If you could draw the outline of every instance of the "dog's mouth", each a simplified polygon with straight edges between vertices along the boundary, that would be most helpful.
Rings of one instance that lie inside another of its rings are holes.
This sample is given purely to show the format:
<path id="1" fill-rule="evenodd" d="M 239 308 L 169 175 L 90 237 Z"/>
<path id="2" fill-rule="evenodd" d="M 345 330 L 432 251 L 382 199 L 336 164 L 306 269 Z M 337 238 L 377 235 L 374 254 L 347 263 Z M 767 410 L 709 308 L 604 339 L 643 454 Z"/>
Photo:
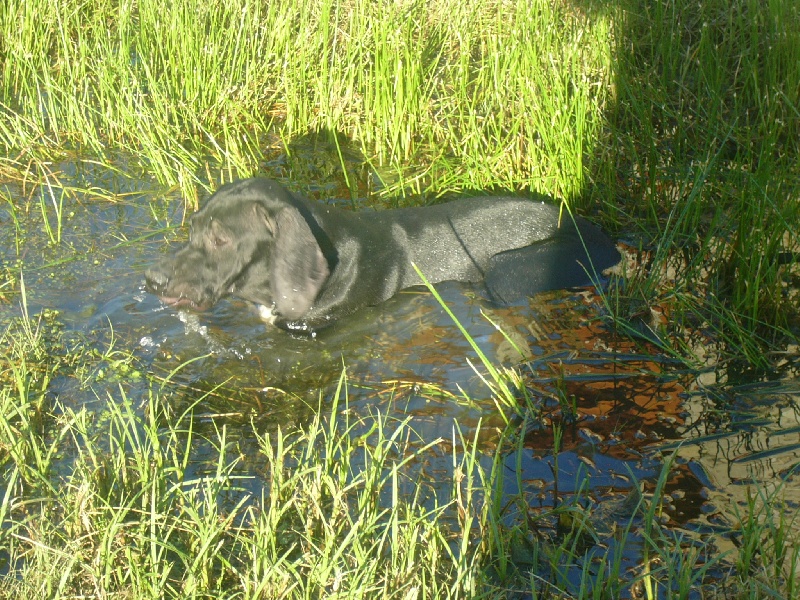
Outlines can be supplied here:
<path id="1" fill-rule="evenodd" d="M 197 311 L 203 311 L 209 308 L 212 303 L 195 300 L 186 295 L 186 293 L 180 290 L 169 290 L 169 279 L 164 275 L 158 271 L 148 271 L 145 276 L 145 289 L 150 293 L 158 297 L 165 306 L 172 308 L 186 308 Z"/>
<path id="2" fill-rule="evenodd" d="M 172 297 L 166 296 L 158 296 L 162 303 L 163 303 L 171 308 L 188 308 L 197 311 L 206 311 L 211 305 L 207 303 L 199 303 L 185 296 Z"/>

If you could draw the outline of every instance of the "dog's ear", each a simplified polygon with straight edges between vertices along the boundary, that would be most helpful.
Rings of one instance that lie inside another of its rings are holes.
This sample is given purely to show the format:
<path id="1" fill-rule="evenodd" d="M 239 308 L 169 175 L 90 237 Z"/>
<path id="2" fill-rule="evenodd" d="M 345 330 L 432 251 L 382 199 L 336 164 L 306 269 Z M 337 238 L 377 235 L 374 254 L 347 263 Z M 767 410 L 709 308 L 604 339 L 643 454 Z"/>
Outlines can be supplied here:
<path id="1" fill-rule="evenodd" d="M 277 213 L 272 222 L 274 241 L 272 252 L 272 271 L 271 276 L 273 299 L 278 314 L 289 320 L 302 319 L 311 307 L 322 287 L 330 274 L 329 266 L 320 245 L 307 222 L 295 207 L 286 207 Z"/>

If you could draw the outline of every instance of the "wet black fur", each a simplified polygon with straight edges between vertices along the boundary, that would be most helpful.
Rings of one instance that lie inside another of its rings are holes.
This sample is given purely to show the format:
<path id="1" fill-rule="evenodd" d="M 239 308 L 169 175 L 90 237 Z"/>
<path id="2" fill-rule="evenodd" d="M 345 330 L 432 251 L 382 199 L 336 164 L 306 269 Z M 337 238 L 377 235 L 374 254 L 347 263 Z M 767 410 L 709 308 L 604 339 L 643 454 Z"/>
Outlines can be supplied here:
<path id="1" fill-rule="evenodd" d="M 539 201 L 506 197 L 469 198 L 431 206 L 379 211 L 349 211 L 302 199 L 270 179 L 249 179 L 222 186 L 190 220 L 191 234 L 189 244 L 145 273 L 148 289 L 173 305 L 207 308 L 229 293 L 268 308 L 276 325 L 286 329 L 318 329 L 361 307 L 382 302 L 402 289 L 422 283 L 411 264 L 415 264 L 432 284 L 447 280 L 485 282 L 493 298 L 503 303 L 544 290 L 590 284 L 594 274 L 616 263 L 620 257 L 614 245 L 600 229 L 584 220 L 564 214 L 559 227 L 559 207 Z"/>

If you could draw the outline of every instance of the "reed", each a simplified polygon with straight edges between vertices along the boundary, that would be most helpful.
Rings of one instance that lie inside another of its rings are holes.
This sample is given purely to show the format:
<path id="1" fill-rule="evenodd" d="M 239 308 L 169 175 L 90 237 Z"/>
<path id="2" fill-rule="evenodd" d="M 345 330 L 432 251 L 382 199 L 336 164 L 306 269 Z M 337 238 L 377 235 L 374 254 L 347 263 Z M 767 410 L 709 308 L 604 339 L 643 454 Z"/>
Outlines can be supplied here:
<path id="1" fill-rule="evenodd" d="M 511 3 L 482 1 L 468 7 L 458 2 L 330 2 L 261 3 L 244 0 L 230 2 L 183 0 L 166 5 L 155 1 L 82 3 L 75 0 L 12 0 L 0 9 L 0 32 L 9 40 L 0 93 L 3 114 L 0 141 L 5 147 L 47 156 L 68 144 L 101 155 L 109 145 L 125 148 L 138 157 L 165 185 L 178 185 L 191 198 L 195 186 L 208 186 L 202 164 L 211 149 L 220 163 L 231 161 L 238 176 L 251 175 L 263 157 L 262 137 L 275 124 L 284 139 L 313 130 L 336 131 L 356 141 L 369 161 L 420 177 L 416 165 L 427 164 L 423 172 L 447 174 L 436 187 L 529 187 L 573 198 L 583 184 L 585 152 L 593 146 L 600 128 L 610 56 L 608 44 L 585 44 L 586 39 L 607 41 L 610 21 L 585 19 L 567 7 L 542 1 Z M 428 176 L 419 185 L 429 188 L 433 182 Z"/>
<path id="2" fill-rule="evenodd" d="M 136 360 L 112 346 L 106 352 L 77 354 L 60 347 L 57 322 L 25 316 L 3 334 L 0 355 L 0 465 L 5 483 L 0 499 L 0 554 L 5 560 L 0 595 L 11 598 L 45 595 L 49 597 L 292 598 L 327 596 L 363 598 L 505 598 L 516 592 L 536 597 L 613 599 L 632 592 L 648 597 L 693 597 L 728 573 L 725 591 L 753 598 L 793 597 L 797 592 L 796 523 L 778 487 L 755 490 L 738 515 L 738 554 L 718 554 L 711 538 L 686 540 L 659 522 L 672 463 L 668 459 L 653 490 L 643 495 L 641 483 L 633 481 L 630 496 L 621 507 L 622 528 L 612 548 L 595 543 L 602 520 L 586 492 L 587 472 L 568 474 L 559 468 L 560 427 L 554 429 L 553 480 L 574 490 L 565 494 L 558 483 L 552 489 L 551 508 L 532 509 L 519 463 L 525 450 L 516 424 L 503 434 L 492 462 L 481 458 L 480 426 L 472 439 L 455 429 L 451 440 L 420 440 L 411 421 L 349 411 L 346 374 L 306 425 L 261 431 L 257 423 L 238 424 L 235 433 L 222 415 L 196 414 L 201 397 L 178 408 L 167 392 L 170 380 L 155 381 L 143 398 L 128 397 L 124 383 L 91 405 L 76 408 L 43 398 L 48 379 L 96 372 L 102 365 Z M 430 490 L 425 465 L 445 445 L 452 465 L 452 481 L 437 481 L 448 493 L 438 498 Z M 629 571 L 627 543 L 639 548 L 646 560 Z M 509 469 L 508 457 L 517 455 L 516 473 Z M 257 440 L 244 454 L 241 439 Z"/>

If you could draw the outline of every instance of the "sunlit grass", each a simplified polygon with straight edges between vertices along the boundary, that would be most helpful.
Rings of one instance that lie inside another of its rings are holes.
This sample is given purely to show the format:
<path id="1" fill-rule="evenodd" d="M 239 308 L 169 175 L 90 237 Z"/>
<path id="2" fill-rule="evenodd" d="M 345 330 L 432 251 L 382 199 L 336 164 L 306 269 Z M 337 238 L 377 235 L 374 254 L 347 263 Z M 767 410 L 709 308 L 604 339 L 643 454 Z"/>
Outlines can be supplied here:
<path id="1" fill-rule="evenodd" d="M 794 0 L 559 2 L 544 1 L 226 1 L 6 0 L 0 4 L 0 177 L 40 188 L 30 205 L 0 189 L 19 258 L 25 253 L 21 214 L 33 211 L 51 247 L 63 243 L 64 197 L 74 193 L 52 165 L 66 153 L 117 169 L 116 156 L 131 157 L 131 176 L 147 173 L 194 205 L 220 182 L 264 171 L 264 160 L 299 137 L 320 132 L 332 139 L 348 187 L 340 139 L 358 150 L 382 194 L 399 203 L 404 195 L 496 189 L 547 193 L 589 210 L 618 236 L 647 252 L 652 260 L 607 294 L 608 307 L 620 331 L 637 336 L 636 315 L 666 305 L 669 319 L 654 334 L 664 351 L 694 360 L 681 332 L 700 328 L 721 343 L 719 360 L 739 359 L 764 367 L 770 348 L 783 347 L 798 327 L 797 267 L 784 259 L 797 252 L 800 224 L 800 5 Z M 301 431 L 247 432 L 260 439 L 259 457 L 265 474 L 264 495 L 252 493 L 238 468 L 241 456 L 225 424 L 200 431 L 191 411 L 175 415 L 157 387 L 145 398 L 129 398 L 122 387 L 91 409 L 69 409 L 49 394 L 49 383 L 65 370 L 84 378 L 101 364 L 134 360 L 121 354 L 65 357 L 48 331 L 48 319 L 26 314 L 23 287 L 10 279 L 0 283 L 0 301 L 22 300 L 22 319 L 0 337 L 0 458 L 5 484 L 0 495 L 0 595 L 12 597 L 231 597 L 357 597 L 440 598 L 525 596 L 541 598 L 694 597 L 708 566 L 731 565 L 722 597 L 793 597 L 798 595 L 796 529 L 777 493 L 755 492 L 741 516 L 739 551 L 719 559 L 707 545 L 676 540 L 656 523 L 663 479 L 652 496 L 632 495 L 624 541 L 642 517 L 647 561 L 634 573 L 621 573 L 621 545 L 592 561 L 581 550 L 595 535 L 586 503 L 578 499 L 536 518 L 562 526 L 550 540 L 539 535 L 523 496 L 503 504 L 503 452 L 497 452 L 492 473 L 477 469 L 478 441 L 457 439 L 451 502 L 429 507 L 415 494 L 401 495 L 405 467 L 427 450 L 409 445 L 414 428 L 379 417 L 367 438 L 336 409 L 347 403 L 346 379 L 315 421 Z M 486 379 L 500 409 L 518 408 L 512 382 L 485 360 Z M 603 569 L 586 568 L 578 585 L 566 575 L 572 567 L 599 564 Z M 113 194 L 94 188 L 92 197 L 113 200 Z"/>
<path id="2" fill-rule="evenodd" d="M 56 377 L 85 376 L 110 361 L 136 362 L 111 345 L 106 352 L 77 355 L 60 347 L 57 320 L 38 320 L 26 315 L 4 332 L 0 354 L 0 467 L 5 483 L 0 499 L 0 555 L 3 559 L 2 597 L 304 598 L 326 596 L 365 598 L 506 598 L 511 594 L 530 594 L 538 598 L 616 598 L 630 593 L 645 597 L 691 597 L 703 590 L 720 589 L 723 597 L 793 597 L 797 592 L 797 523 L 783 502 L 779 487 L 754 491 L 747 505 L 738 510 L 732 532 L 739 542 L 738 554 L 717 552 L 713 536 L 687 538 L 661 523 L 664 487 L 674 465 L 668 459 L 655 486 L 633 481 L 629 497 L 612 512 L 601 513 L 588 493 L 588 472 L 562 473 L 559 466 L 561 427 L 554 425 L 552 508 L 534 508 L 518 469 L 509 469 L 509 455 L 522 461 L 525 420 L 538 417 L 528 406 L 521 421 L 502 433 L 492 460 L 482 460 L 481 426 L 469 439 L 455 427 L 450 440 L 418 438 L 412 418 L 398 420 L 379 413 L 357 414 L 349 409 L 346 373 L 306 424 L 262 430 L 256 422 L 237 425 L 234 433 L 225 418 L 198 409 L 202 396 L 187 405 L 171 401 L 168 379 L 154 380 L 149 392 L 135 399 L 128 395 L 124 378 L 90 406 L 72 407 L 47 394 L 47 382 Z M 451 464 L 450 475 L 431 480 L 425 466 L 431 456 L 443 453 Z M 500 408 L 508 401 L 500 383 L 507 374 L 497 370 L 485 376 Z M 618 518 L 623 525 L 610 548 L 600 542 Z M 243 438 L 257 443 L 245 453 Z M 630 569 L 631 554 L 642 558 Z M 560 484 L 575 491 L 559 492 Z"/>
<path id="3" fill-rule="evenodd" d="M 94 410 L 39 405 L 35 414 L 53 421 L 46 431 L 27 418 L 31 394 L 0 389 L 0 447 L 13 450 L 3 460 L 6 485 L 0 515 L 3 524 L 0 544 L 6 576 L 0 583 L 3 597 L 49 596 L 54 597 L 124 595 L 130 597 L 229 597 L 234 591 L 252 598 L 303 598 L 311 596 L 405 597 L 414 589 L 425 598 L 470 597 L 486 583 L 480 551 L 473 545 L 484 518 L 476 501 L 483 485 L 476 470 L 476 447 L 452 456 L 457 472 L 464 476 L 453 481 L 452 501 L 442 505 L 429 501 L 427 482 L 409 480 L 409 463 L 420 461 L 440 439 L 420 444 L 408 422 L 392 422 L 379 417 L 364 435 L 361 421 L 338 417 L 339 403 L 347 402 L 347 384 L 343 375 L 331 408 L 322 410 L 303 430 L 250 431 L 259 442 L 264 479 L 252 486 L 254 475 L 242 474 L 236 442 L 228 438 L 226 426 L 199 428 L 192 407 L 177 415 L 155 392 L 138 405 L 120 389 Z M 31 459 L 41 454 L 51 458 L 47 463 Z M 207 448 L 198 461 L 197 445 Z M 56 473 L 51 468 L 54 459 L 60 461 Z"/>
<path id="4" fill-rule="evenodd" d="M 237 177 L 253 174 L 262 158 L 264 136 L 276 118 L 284 139 L 313 130 L 337 131 L 358 142 L 367 159 L 405 173 L 414 164 L 436 175 L 436 188 L 528 187 L 572 198 L 581 190 L 584 154 L 596 141 L 609 73 L 609 19 L 587 19 L 563 6 L 544 1 L 512 3 L 409 2 L 305 2 L 261 4 L 247 0 L 228 2 L 183 0 L 166 5 L 153 1 L 87 4 L 70 0 L 11 1 L 0 8 L 0 30 L 9 42 L 0 93 L 4 116 L 0 140 L 7 149 L 46 155 L 68 145 L 102 155 L 109 144 L 132 151 L 166 185 L 178 185 L 191 201 L 197 186 L 207 186 L 203 164 L 215 155 L 214 169 L 230 162 Z M 430 176 L 419 182 L 413 169 L 407 184 L 426 189 L 435 182 Z"/>

